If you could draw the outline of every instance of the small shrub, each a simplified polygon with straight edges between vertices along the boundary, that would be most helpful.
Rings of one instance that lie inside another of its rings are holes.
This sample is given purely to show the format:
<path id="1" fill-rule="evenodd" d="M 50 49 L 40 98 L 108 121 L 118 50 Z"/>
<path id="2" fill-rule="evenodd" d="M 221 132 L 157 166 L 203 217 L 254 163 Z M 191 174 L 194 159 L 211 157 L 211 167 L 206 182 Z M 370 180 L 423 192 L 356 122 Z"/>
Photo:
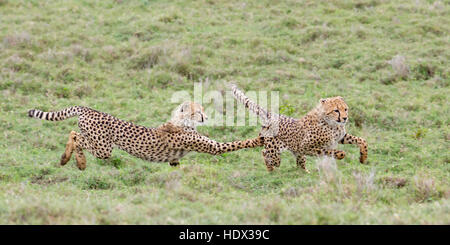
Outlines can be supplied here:
<path id="1" fill-rule="evenodd" d="M 337 59 L 332 59 L 330 65 L 333 68 L 338 69 L 345 64 L 345 61 L 339 58 L 335 58 Z"/>
<path id="2" fill-rule="evenodd" d="M 48 185 L 60 183 L 69 180 L 69 178 L 68 177 L 54 176 L 53 177 L 49 176 L 38 176 L 40 175 L 36 176 L 31 179 L 31 183 L 35 184 L 44 185 Z"/>
<path id="3" fill-rule="evenodd" d="M 62 81 L 66 83 L 77 82 L 78 80 L 76 72 L 74 71 L 70 68 L 63 68 L 61 71 L 60 70 L 56 76 L 56 79 L 60 81 Z"/>
<path id="4" fill-rule="evenodd" d="M 157 71 L 152 70 L 149 76 L 148 87 L 159 86 L 157 85 L 164 87 L 162 88 L 166 88 L 168 85 L 173 84 L 174 80 L 179 80 L 179 79 L 175 77 L 169 72 L 157 70 Z"/>
<path id="5" fill-rule="evenodd" d="M 281 213 L 282 213 L 282 208 L 278 202 L 273 201 L 266 204 L 265 205 L 264 209 L 264 213 L 268 215 L 271 222 L 275 222 L 275 223 L 279 221 Z"/>
<path id="6" fill-rule="evenodd" d="M 259 53 L 261 54 L 257 54 L 254 58 L 256 64 L 259 65 L 268 65 L 275 64 L 276 62 L 276 60 L 274 56 L 268 53 Z"/>
<path id="7" fill-rule="evenodd" d="M 78 57 L 79 57 L 87 62 L 90 62 L 92 59 L 92 55 L 89 49 L 85 48 L 78 44 L 73 44 L 75 45 L 71 45 L 70 49 L 73 54 Z"/>
<path id="8" fill-rule="evenodd" d="M 300 24 L 297 20 L 297 19 L 290 17 L 286 17 L 288 18 L 284 18 L 281 22 L 281 25 L 291 29 L 297 28 Z"/>
<path id="9" fill-rule="evenodd" d="M 71 97 L 71 90 L 67 87 L 61 86 L 59 86 L 55 88 L 54 91 L 55 96 L 57 96 L 59 98 L 67 98 Z"/>
<path id="10" fill-rule="evenodd" d="M 417 80 L 427 80 L 431 79 L 434 76 L 435 72 L 435 68 L 428 64 L 419 64 L 413 69 L 415 78 Z"/>
<path id="11" fill-rule="evenodd" d="M 166 23 L 170 23 L 181 20 L 180 16 L 176 13 L 172 13 L 170 14 L 164 15 L 159 18 L 159 21 Z"/>
<path id="12" fill-rule="evenodd" d="M 326 26 L 314 26 L 307 29 L 305 34 L 303 38 L 303 43 L 315 42 L 316 40 L 323 39 L 327 39 L 331 36 L 337 35 L 338 33 L 337 31 L 330 28 Z"/>
<path id="13" fill-rule="evenodd" d="M 139 169 L 135 169 L 128 173 L 127 173 L 121 178 L 124 183 L 128 186 L 134 186 L 144 182 L 146 179 L 146 171 Z"/>
<path id="14" fill-rule="evenodd" d="M 6 63 L 5 66 L 9 68 L 13 71 L 15 72 L 26 71 L 30 70 L 31 66 L 27 61 L 16 54 L 13 55 L 6 59 Z"/>
<path id="15" fill-rule="evenodd" d="M 407 179 L 402 178 L 398 177 L 385 177 L 381 179 L 381 184 L 386 187 L 402 188 L 403 187 L 408 183 Z"/>
<path id="16" fill-rule="evenodd" d="M 96 190 L 101 190 L 112 189 L 114 185 L 105 179 L 99 178 L 101 177 L 93 176 L 95 177 L 90 177 L 86 180 L 84 182 L 83 189 Z"/>
<path id="17" fill-rule="evenodd" d="M 4 37 L 3 42 L 4 46 L 7 47 L 24 47 L 30 44 L 32 39 L 30 34 L 26 32 L 22 32 L 22 33 L 15 34 Z"/>
<path id="18" fill-rule="evenodd" d="M 85 85 L 81 85 L 75 88 L 73 92 L 75 96 L 79 96 L 77 97 L 82 98 L 91 95 L 94 89 L 90 86 L 87 84 L 83 84 Z"/>
<path id="19" fill-rule="evenodd" d="M 285 115 L 291 117 L 293 116 L 295 112 L 295 108 L 291 105 L 287 104 L 280 106 L 280 114 Z"/>
<path id="20" fill-rule="evenodd" d="M 111 157 L 110 162 L 112 165 L 113 166 L 117 169 L 118 169 L 124 166 L 124 164 L 120 158 L 116 157 L 113 158 L 112 159 Z"/>
<path id="21" fill-rule="evenodd" d="M 426 134 L 428 131 L 428 129 L 424 128 L 421 128 L 417 129 L 417 130 L 414 135 L 413 135 L 415 139 L 420 139 L 424 138 Z"/>
<path id="22" fill-rule="evenodd" d="M 361 128 L 364 124 L 366 121 L 367 116 L 365 112 L 357 107 L 352 107 L 350 113 L 350 117 L 349 117 L 354 123 L 356 127 Z"/>
<path id="23" fill-rule="evenodd" d="M 414 183 L 415 197 L 417 202 L 421 202 L 434 201 L 432 200 L 439 197 L 439 192 L 437 191 L 434 179 L 426 176 L 416 176 L 414 179 Z"/>
<path id="24" fill-rule="evenodd" d="M 137 54 L 131 57 L 129 63 L 129 67 L 133 69 L 147 69 L 151 68 L 157 64 L 160 60 L 161 56 L 164 55 L 165 51 L 160 47 L 151 47 L 153 48 L 146 49 L 141 51 Z"/>
<path id="25" fill-rule="evenodd" d="M 117 157 L 110 157 L 112 158 L 104 159 L 96 159 L 98 164 L 104 166 L 112 166 L 117 169 L 118 169 L 122 168 L 125 164 L 122 162 L 121 158 Z"/>
<path id="26" fill-rule="evenodd" d="M 119 52 L 114 48 L 114 46 L 109 45 L 102 47 L 102 52 L 100 52 L 99 56 L 104 60 L 107 62 L 112 62 L 119 58 L 120 56 Z"/>

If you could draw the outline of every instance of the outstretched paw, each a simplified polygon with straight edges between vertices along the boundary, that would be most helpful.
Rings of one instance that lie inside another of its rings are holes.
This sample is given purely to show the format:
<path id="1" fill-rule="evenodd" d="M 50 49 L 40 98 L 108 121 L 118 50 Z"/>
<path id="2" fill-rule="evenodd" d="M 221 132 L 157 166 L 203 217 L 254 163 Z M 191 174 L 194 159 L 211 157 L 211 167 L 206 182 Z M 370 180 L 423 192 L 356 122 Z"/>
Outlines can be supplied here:
<path id="1" fill-rule="evenodd" d="M 361 152 L 360 159 L 360 163 L 365 163 L 365 161 L 366 161 L 368 156 L 366 155 L 368 154 L 362 154 Z"/>
<path id="2" fill-rule="evenodd" d="M 86 167 L 86 159 L 81 149 L 76 149 L 76 154 L 75 154 L 77 166 L 79 169 L 80 170 L 84 170 Z"/>
<path id="3" fill-rule="evenodd" d="M 344 158 L 345 158 L 346 153 L 343 151 L 336 151 L 335 155 L 336 159 L 340 160 Z"/>
<path id="4" fill-rule="evenodd" d="M 273 166 L 266 165 L 266 167 L 269 172 L 273 172 L 274 168 Z"/>
<path id="5" fill-rule="evenodd" d="M 65 154 L 64 152 L 61 156 L 60 165 L 64 165 L 69 161 L 71 156 L 67 156 L 66 152 Z"/>

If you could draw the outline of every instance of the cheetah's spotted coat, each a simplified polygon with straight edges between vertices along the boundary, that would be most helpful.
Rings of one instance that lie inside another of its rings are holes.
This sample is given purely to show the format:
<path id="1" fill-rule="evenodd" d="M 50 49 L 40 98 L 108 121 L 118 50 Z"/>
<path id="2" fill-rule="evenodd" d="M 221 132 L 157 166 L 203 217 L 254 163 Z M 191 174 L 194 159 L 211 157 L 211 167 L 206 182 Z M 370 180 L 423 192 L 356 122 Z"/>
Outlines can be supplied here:
<path id="1" fill-rule="evenodd" d="M 265 148 L 262 152 L 267 169 L 271 171 L 276 167 L 280 167 L 280 152 L 283 150 L 290 150 L 296 157 L 297 165 L 301 167 L 307 172 L 309 172 L 306 166 L 306 156 L 313 156 L 326 155 L 341 159 L 345 158 L 345 152 L 340 150 L 335 149 L 338 143 L 343 144 L 355 144 L 359 146 L 360 150 L 360 162 L 364 163 L 367 158 L 367 142 L 363 139 L 346 133 L 345 124 L 348 119 L 348 107 L 342 97 L 337 97 L 321 99 L 317 107 L 312 110 L 303 117 L 299 119 L 289 117 L 268 112 L 249 99 L 234 85 L 232 85 L 233 94 L 237 100 L 241 102 L 251 111 L 260 116 L 263 122 L 263 126 L 259 136 L 264 136 L 264 144 Z"/>
<path id="2" fill-rule="evenodd" d="M 76 106 L 55 112 L 45 112 L 38 110 L 31 110 L 27 113 L 32 117 L 53 121 L 59 121 L 78 115 L 78 125 L 80 129 L 80 134 L 74 131 L 70 133 L 65 152 L 61 156 L 61 164 L 65 165 L 70 159 L 74 150 L 78 167 L 81 171 L 86 168 L 86 160 L 82 150 L 86 149 L 98 158 L 105 159 L 110 158 L 113 147 L 117 147 L 135 156 L 145 160 L 157 162 L 168 162 L 172 166 L 179 165 L 179 159 L 192 151 L 207 153 L 215 155 L 246 148 L 250 148 L 263 145 L 262 138 L 251 139 L 226 143 L 220 143 L 199 134 L 196 130 L 196 125 L 204 122 L 206 116 L 201 105 L 191 102 L 185 102 L 176 109 L 170 121 L 156 128 L 150 128 L 136 125 L 130 122 L 124 121 L 105 113 L 81 106 Z"/>

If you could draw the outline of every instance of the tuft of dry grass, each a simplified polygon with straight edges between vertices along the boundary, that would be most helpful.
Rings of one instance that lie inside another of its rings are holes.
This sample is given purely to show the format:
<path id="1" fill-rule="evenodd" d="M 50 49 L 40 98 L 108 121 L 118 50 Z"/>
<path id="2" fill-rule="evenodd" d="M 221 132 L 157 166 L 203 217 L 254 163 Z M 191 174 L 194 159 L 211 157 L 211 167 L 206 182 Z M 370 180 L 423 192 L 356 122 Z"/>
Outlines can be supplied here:
<path id="1" fill-rule="evenodd" d="M 169 174 L 165 183 L 165 188 L 170 191 L 174 190 L 178 190 L 181 186 L 181 179 L 182 177 L 179 171 L 174 171 L 170 173 Z"/>
<path id="2" fill-rule="evenodd" d="M 129 67 L 133 69 L 148 69 L 153 67 L 159 63 L 161 56 L 165 54 L 166 50 L 159 46 L 155 46 L 157 47 L 146 48 L 148 49 L 142 50 L 136 54 L 131 57 L 129 63 Z"/>
<path id="3" fill-rule="evenodd" d="M 72 53 L 68 51 L 56 51 L 52 49 L 48 49 L 48 50 L 37 55 L 37 58 L 42 60 L 44 61 L 56 63 L 64 62 L 68 62 L 72 61 L 74 56 L 73 53 Z"/>
<path id="4" fill-rule="evenodd" d="M 337 167 L 336 160 L 333 158 L 325 156 L 325 157 L 318 158 L 316 162 L 316 167 L 319 173 L 321 183 L 328 184 L 340 185 L 341 183 L 341 173 L 338 169 Z"/>
<path id="5" fill-rule="evenodd" d="M 4 46 L 7 47 L 12 47 L 26 45 L 30 44 L 32 40 L 32 38 L 30 34 L 26 32 L 20 32 L 22 33 L 18 33 L 10 35 L 4 37 L 3 42 Z"/>
<path id="6" fill-rule="evenodd" d="M 395 76 L 399 78 L 407 78 L 410 73 L 410 69 L 408 65 L 407 64 L 406 59 L 404 56 L 400 55 L 397 55 L 387 62 L 387 63 L 391 65 L 395 73 Z"/>
<path id="7" fill-rule="evenodd" d="M 424 175 L 414 176 L 414 188 L 416 195 L 416 201 L 419 202 L 424 202 L 431 201 L 435 198 L 439 198 L 440 194 L 438 190 L 437 189 L 434 178 L 429 176 Z"/>
<path id="8" fill-rule="evenodd" d="M 87 62 L 91 61 L 92 59 L 92 55 L 89 49 L 86 48 L 79 44 L 74 44 L 70 46 L 70 49 L 73 55 L 74 55 L 81 58 Z"/>
<path id="9" fill-rule="evenodd" d="M 385 177 L 381 179 L 381 182 L 383 186 L 398 188 L 401 188 L 405 186 L 408 182 L 408 180 L 404 178 L 396 177 Z"/>
<path id="10" fill-rule="evenodd" d="M 370 172 L 366 174 L 358 171 L 354 171 L 352 174 L 356 183 L 357 191 L 357 193 L 361 194 L 362 193 L 368 193 L 376 189 L 377 188 L 375 183 L 374 182 L 375 176 L 375 172 L 376 171 L 372 170 Z"/>

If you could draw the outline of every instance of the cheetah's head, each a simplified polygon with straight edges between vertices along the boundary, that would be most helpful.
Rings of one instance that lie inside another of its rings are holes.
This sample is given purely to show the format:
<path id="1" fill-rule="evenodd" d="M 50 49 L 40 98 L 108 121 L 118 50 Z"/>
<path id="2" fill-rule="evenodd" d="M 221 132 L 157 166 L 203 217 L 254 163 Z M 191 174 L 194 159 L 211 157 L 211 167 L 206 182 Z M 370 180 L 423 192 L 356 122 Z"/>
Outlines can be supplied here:
<path id="1" fill-rule="evenodd" d="M 199 104 L 194 102 L 186 101 L 180 105 L 173 111 L 172 116 L 171 122 L 175 125 L 180 126 L 190 127 L 195 129 L 199 125 L 204 124 L 208 118 L 205 113 L 203 107 Z"/>
<path id="2" fill-rule="evenodd" d="M 335 125 L 345 125 L 348 119 L 348 107 L 342 97 L 338 96 L 337 97 L 333 97 L 320 100 L 320 105 L 322 109 L 322 112 L 326 121 L 330 124 Z"/>

